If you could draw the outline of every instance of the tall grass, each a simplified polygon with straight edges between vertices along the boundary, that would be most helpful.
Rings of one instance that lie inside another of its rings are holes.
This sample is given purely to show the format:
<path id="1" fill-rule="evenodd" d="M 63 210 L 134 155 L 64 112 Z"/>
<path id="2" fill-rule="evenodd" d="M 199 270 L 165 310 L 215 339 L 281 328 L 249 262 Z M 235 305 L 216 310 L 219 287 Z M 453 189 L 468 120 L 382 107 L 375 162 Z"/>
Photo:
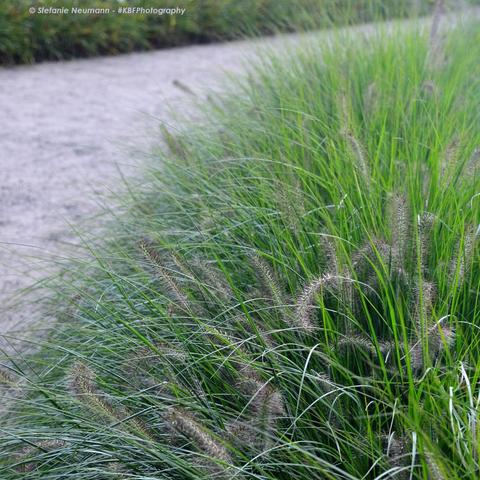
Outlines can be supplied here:
<path id="1" fill-rule="evenodd" d="M 437 21 L 431 31 L 397 28 L 315 37 L 280 56 L 271 53 L 224 97 L 214 96 L 203 107 L 211 121 L 206 125 L 163 134 L 170 151 L 158 150 L 142 184 L 132 187 L 123 204 L 111 210 L 112 221 L 103 239 L 85 242 L 92 260 L 73 262 L 53 288 L 50 311 L 57 319 L 55 331 L 37 356 L 5 366 L 1 381 L 15 400 L 2 427 L 1 478 L 58 479 L 197 479 L 201 478 L 310 479 L 477 479 L 479 474 L 479 277 L 477 240 L 479 212 L 479 24 L 463 25 L 445 35 Z"/>

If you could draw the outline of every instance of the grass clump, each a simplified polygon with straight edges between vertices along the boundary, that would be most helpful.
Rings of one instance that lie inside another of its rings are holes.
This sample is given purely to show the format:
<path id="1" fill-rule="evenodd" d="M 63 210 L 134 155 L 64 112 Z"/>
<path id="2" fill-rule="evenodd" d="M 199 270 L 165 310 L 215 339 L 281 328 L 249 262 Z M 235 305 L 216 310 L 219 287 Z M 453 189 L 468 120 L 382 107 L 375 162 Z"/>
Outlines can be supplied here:
<path id="1" fill-rule="evenodd" d="M 60 302 L 53 303 L 59 326 L 39 355 L 11 368 L 8 379 L 23 378 L 21 391 L 2 430 L 1 478 L 20 479 L 28 466 L 29 478 L 153 478 L 358 479 L 363 478 L 478 479 L 479 358 L 478 172 L 479 24 L 461 26 L 445 35 L 416 29 L 371 32 L 368 36 L 344 32 L 334 37 L 310 37 L 308 44 L 277 57 L 273 54 L 235 87 L 235 95 L 212 98 L 208 106 L 211 124 L 168 136 L 172 152 L 161 151 L 140 188 L 131 189 L 122 214 L 115 210 L 108 240 L 89 243 L 93 261 L 74 265 L 54 287 Z"/>

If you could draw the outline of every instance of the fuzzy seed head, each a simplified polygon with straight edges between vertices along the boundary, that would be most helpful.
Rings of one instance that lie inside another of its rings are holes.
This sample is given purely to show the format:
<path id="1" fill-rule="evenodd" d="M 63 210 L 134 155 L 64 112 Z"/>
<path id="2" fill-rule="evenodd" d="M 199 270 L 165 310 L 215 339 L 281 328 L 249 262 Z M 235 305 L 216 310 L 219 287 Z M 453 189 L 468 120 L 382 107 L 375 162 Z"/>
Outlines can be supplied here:
<path id="1" fill-rule="evenodd" d="M 130 413 L 121 407 L 115 407 L 105 393 L 101 392 L 98 388 L 96 381 L 96 376 L 94 371 L 82 362 L 79 361 L 74 364 L 71 370 L 70 376 L 69 389 L 74 397 L 94 414 L 103 422 L 108 422 L 117 423 L 130 416 Z M 140 420 L 135 419 L 137 418 L 132 418 L 120 427 L 128 429 L 142 436 L 151 438 L 147 430 Z"/>
<path id="2" fill-rule="evenodd" d="M 372 116 L 375 111 L 377 107 L 379 98 L 378 97 L 378 89 L 376 83 L 372 81 L 368 86 L 365 92 L 364 97 L 364 110 L 368 116 Z"/>
<path id="3" fill-rule="evenodd" d="M 62 449 L 66 446 L 66 442 L 62 440 L 51 439 L 47 440 L 43 440 L 36 442 L 35 446 L 29 445 L 23 448 L 18 454 L 18 461 L 25 461 L 31 458 L 32 456 L 48 452 Z M 19 466 L 16 470 L 22 473 L 32 472 L 37 469 L 38 463 L 37 461 L 30 461 L 32 462 L 25 463 Z"/>
<path id="4" fill-rule="evenodd" d="M 150 261 L 164 286 L 167 290 L 174 301 L 184 310 L 190 311 L 190 305 L 186 296 L 182 291 L 177 282 L 170 273 L 164 266 L 164 262 L 160 254 L 150 241 L 144 239 L 139 242 L 139 245 L 146 259 Z"/>
<path id="5" fill-rule="evenodd" d="M 459 142 L 458 139 L 453 139 L 447 147 L 442 161 L 441 170 L 441 177 L 443 182 L 450 181 L 453 177 L 457 162 L 459 146 Z"/>
<path id="6" fill-rule="evenodd" d="M 318 373 L 317 372 L 316 377 L 320 386 L 320 387 L 325 393 L 334 391 L 335 387 L 333 381 L 328 374 L 324 373 Z"/>
<path id="7" fill-rule="evenodd" d="M 322 236 L 320 243 L 324 256 L 326 268 L 329 273 L 335 275 L 339 275 L 340 271 L 338 263 L 335 245 L 332 239 L 325 236 Z"/>
<path id="8" fill-rule="evenodd" d="M 410 362 L 411 367 L 412 371 L 417 372 L 423 368 L 424 362 L 423 354 L 423 350 L 421 342 L 417 342 L 409 348 Z"/>
<path id="9" fill-rule="evenodd" d="M 436 296 L 436 287 L 433 282 L 423 281 L 420 285 L 416 287 L 415 292 L 414 321 L 417 334 L 421 339 L 431 324 L 433 307 Z"/>
<path id="10" fill-rule="evenodd" d="M 371 175 L 364 147 L 360 142 L 350 131 L 344 132 L 345 137 L 349 144 L 351 149 L 355 156 L 357 162 L 356 166 L 360 173 L 366 185 L 369 186 L 371 185 Z"/>
<path id="11" fill-rule="evenodd" d="M 376 358 L 378 354 L 376 346 L 368 337 L 358 334 L 354 334 L 350 335 L 347 335 L 340 339 L 337 344 L 337 349 L 340 353 L 344 352 L 346 348 L 351 347 L 357 348 L 362 350 L 368 352 Z M 378 349 L 383 356 L 389 353 L 394 346 L 392 342 L 384 341 L 378 341 Z"/>
<path id="12" fill-rule="evenodd" d="M 473 225 L 469 225 L 466 230 L 464 240 L 464 254 L 461 261 L 459 275 L 460 280 L 462 284 L 465 279 L 466 269 L 466 263 L 470 265 L 476 241 L 477 235 L 477 229 Z"/>
<path id="13" fill-rule="evenodd" d="M 418 217 L 418 239 L 419 237 L 420 258 L 422 273 L 425 276 L 428 272 L 428 256 L 429 258 L 431 244 L 430 239 L 431 232 L 434 224 L 437 218 L 433 213 L 425 212 Z"/>
<path id="14" fill-rule="evenodd" d="M 237 445 L 239 444 L 249 446 L 255 445 L 255 444 L 258 439 L 258 435 L 256 431 L 252 422 L 238 421 L 238 420 L 228 425 L 227 424 L 226 432 L 233 445 Z"/>
<path id="15" fill-rule="evenodd" d="M 398 438 L 393 435 L 389 436 L 384 436 L 383 440 L 385 447 L 386 456 L 389 462 L 392 467 L 400 468 L 404 467 L 408 465 L 408 459 L 406 455 L 408 452 L 408 445 L 405 437 Z M 404 480 L 409 479 L 405 471 L 394 476 L 398 479 Z"/>
<path id="16" fill-rule="evenodd" d="M 281 416 L 285 414 L 283 397 L 279 391 L 273 390 L 268 397 L 268 402 L 267 409 L 271 417 L 276 417 Z"/>
<path id="17" fill-rule="evenodd" d="M 443 351 L 452 348 L 455 342 L 455 329 L 447 325 L 437 326 L 439 325 L 433 325 L 429 331 L 429 353 L 433 359 Z"/>
<path id="18" fill-rule="evenodd" d="M 477 176 L 480 164 L 480 147 L 477 147 L 473 152 L 465 167 L 465 176 L 470 179 L 474 179 Z"/>
<path id="19" fill-rule="evenodd" d="M 223 445 L 214 438 L 190 413 L 183 409 L 174 407 L 170 411 L 166 416 L 165 419 L 169 427 L 187 438 L 198 448 L 214 460 L 231 464 L 231 458 L 228 452 Z"/>
<path id="20" fill-rule="evenodd" d="M 352 254 L 352 265 L 355 271 L 358 273 L 362 272 L 371 268 L 371 263 L 378 263 L 378 259 L 387 263 L 394 253 L 391 247 L 383 240 L 377 238 L 367 242 L 365 244 Z"/>
<path id="21" fill-rule="evenodd" d="M 70 380 L 70 385 L 69 383 L 70 390 L 74 396 L 79 397 L 86 395 L 91 395 L 95 394 L 96 390 L 96 375 L 92 369 L 82 362 L 78 361 L 73 366 L 71 369 Z"/>
<path id="22" fill-rule="evenodd" d="M 404 438 L 399 438 L 393 435 L 385 440 L 387 440 L 386 452 L 388 457 L 394 462 L 399 462 L 401 456 L 406 452 L 407 448 L 407 444 Z"/>
<path id="23" fill-rule="evenodd" d="M 410 232 L 410 216 L 407 199 L 404 195 L 395 194 L 391 196 L 390 205 L 390 213 L 392 237 L 392 261 L 395 270 L 401 266 L 400 263 L 406 259 L 409 239 L 411 237 Z"/>
<path id="24" fill-rule="evenodd" d="M 197 271 L 201 279 L 203 279 L 207 282 L 209 287 L 212 287 L 217 294 L 226 302 L 230 301 L 235 296 L 228 282 L 222 272 L 207 263 L 206 261 L 199 258 L 194 258 L 191 263 L 192 267 Z"/>
<path id="25" fill-rule="evenodd" d="M 442 335 L 445 341 L 447 348 L 452 348 L 455 342 L 455 329 L 451 327 L 447 326 L 442 326 L 441 329 Z"/>
<path id="26" fill-rule="evenodd" d="M 318 294 L 322 295 L 325 288 L 330 288 L 337 284 L 337 276 L 330 274 L 326 274 L 315 279 L 306 286 L 298 299 L 295 315 L 296 320 L 301 329 L 307 332 L 311 332 L 315 330 L 315 328 L 312 317 L 313 315 L 315 298 Z"/>
<path id="27" fill-rule="evenodd" d="M 436 83 L 432 80 L 426 80 L 422 83 L 421 90 L 429 97 L 437 97 L 439 93 L 439 89 Z"/>
<path id="28" fill-rule="evenodd" d="M 425 455 L 425 460 L 428 466 L 429 475 L 429 479 L 436 480 L 446 480 L 446 478 L 443 473 L 439 466 L 435 457 L 431 452 L 427 451 L 423 454 Z"/>
<path id="29" fill-rule="evenodd" d="M 181 140 L 175 135 L 170 132 L 164 125 L 160 125 L 160 130 L 164 141 L 166 145 L 172 154 L 182 159 L 187 159 L 187 151 Z"/>
<path id="30" fill-rule="evenodd" d="M 284 296 L 281 287 L 275 276 L 275 274 L 264 259 L 257 255 L 252 255 L 251 257 L 254 268 L 254 271 L 262 286 L 266 290 L 267 296 L 272 299 L 275 305 L 279 306 L 285 304 Z"/>
<path id="31" fill-rule="evenodd" d="M 7 369 L 1 368 L 0 369 L 0 386 L 3 386 L 11 388 L 16 386 L 17 382 L 13 376 Z"/>

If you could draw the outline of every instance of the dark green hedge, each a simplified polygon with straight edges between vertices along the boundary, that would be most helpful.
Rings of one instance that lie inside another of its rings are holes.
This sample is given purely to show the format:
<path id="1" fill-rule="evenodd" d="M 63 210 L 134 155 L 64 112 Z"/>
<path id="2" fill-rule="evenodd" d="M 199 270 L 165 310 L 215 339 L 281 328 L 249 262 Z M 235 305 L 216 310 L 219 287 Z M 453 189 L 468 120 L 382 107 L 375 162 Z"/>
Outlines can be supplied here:
<path id="1" fill-rule="evenodd" d="M 29 63 L 47 60 L 53 60 L 102 55 L 236 38 L 246 35 L 267 34 L 277 31 L 290 31 L 302 28 L 318 28 L 336 24 L 355 23 L 383 18 L 405 16 L 412 13 L 412 5 L 416 5 L 421 14 L 427 12 L 433 4 L 432 0 L 224 0 L 134 0 L 130 1 L 110 0 L 50 0 L 46 1 L 0 0 L 0 64 Z M 121 6 L 138 6 L 158 8 L 169 8 L 177 6 L 187 9 L 184 15 L 126 14 L 68 14 L 64 15 L 29 13 L 29 8 L 34 7 L 38 10 L 41 6 L 59 8 L 63 7 L 104 8 L 116 10 Z M 477 4 L 480 0 L 469 0 Z"/>

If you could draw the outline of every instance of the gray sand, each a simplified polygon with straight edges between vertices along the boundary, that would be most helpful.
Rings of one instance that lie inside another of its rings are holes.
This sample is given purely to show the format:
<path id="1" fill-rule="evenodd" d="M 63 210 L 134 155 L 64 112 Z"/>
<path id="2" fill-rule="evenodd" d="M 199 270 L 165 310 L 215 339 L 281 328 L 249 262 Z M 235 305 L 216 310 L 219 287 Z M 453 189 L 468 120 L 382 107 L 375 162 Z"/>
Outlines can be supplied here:
<path id="1" fill-rule="evenodd" d="M 237 43 L 197 46 L 104 58 L 43 64 L 0 69 L 0 225 L 0 309 L 13 302 L 12 294 L 41 276 L 46 262 L 41 260 L 46 254 L 61 252 L 65 243 L 74 238 L 68 225 L 93 214 L 98 208 L 95 196 L 107 192 L 118 180 L 118 168 L 127 173 L 141 162 L 142 152 L 148 152 L 149 141 L 158 141 L 158 125 L 160 121 L 172 122 L 169 112 L 182 109 L 191 102 L 190 95 L 174 84 L 179 81 L 198 93 L 215 87 L 224 72 L 239 72 L 245 54 L 253 48 L 250 43 Z M 0 314 L 0 334 L 32 322 L 31 309 L 17 307 Z"/>

